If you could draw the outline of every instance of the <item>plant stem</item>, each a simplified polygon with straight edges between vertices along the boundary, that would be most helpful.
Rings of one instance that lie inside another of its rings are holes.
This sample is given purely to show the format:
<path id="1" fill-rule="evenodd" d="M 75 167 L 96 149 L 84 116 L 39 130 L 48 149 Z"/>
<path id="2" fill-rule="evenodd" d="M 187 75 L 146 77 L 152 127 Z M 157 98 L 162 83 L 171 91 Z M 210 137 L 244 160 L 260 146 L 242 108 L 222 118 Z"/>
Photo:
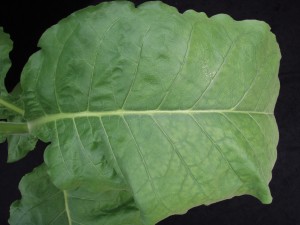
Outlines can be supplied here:
<path id="1" fill-rule="evenodd" d="M 8 102 L 3 99 L 0 98 L 0 105 L 2 105 L 8 109 L 17 113 L 23 116 L 24 114 L 24 110 L 23 110 L 20 108 Z"/>
<path id="2" fill-rule="evenodd" d="M 0 122 L 0 134 L 10 135 L 15 134 L 22 134 L 29 133 L 29 132 L 28 128 L 27 123 L 23 123 L 7 122 Z"/>

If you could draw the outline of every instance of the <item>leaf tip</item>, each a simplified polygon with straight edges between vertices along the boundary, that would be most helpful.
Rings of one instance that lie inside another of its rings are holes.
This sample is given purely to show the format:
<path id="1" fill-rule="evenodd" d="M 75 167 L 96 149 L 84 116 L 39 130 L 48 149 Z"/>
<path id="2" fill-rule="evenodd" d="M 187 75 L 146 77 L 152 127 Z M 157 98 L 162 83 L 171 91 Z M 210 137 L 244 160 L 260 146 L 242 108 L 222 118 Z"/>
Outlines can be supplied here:
<path id="1" fill-rule="evenodd" d="M 271 204 L 273 199 L 271 194 L 270 191 L 269 187 L 267 185 L 267 187 L 263 189 L 265 190 L 259 190 L 261 191 L 251 194 L 251 195 L 255 197 L 263 204 Z"/>

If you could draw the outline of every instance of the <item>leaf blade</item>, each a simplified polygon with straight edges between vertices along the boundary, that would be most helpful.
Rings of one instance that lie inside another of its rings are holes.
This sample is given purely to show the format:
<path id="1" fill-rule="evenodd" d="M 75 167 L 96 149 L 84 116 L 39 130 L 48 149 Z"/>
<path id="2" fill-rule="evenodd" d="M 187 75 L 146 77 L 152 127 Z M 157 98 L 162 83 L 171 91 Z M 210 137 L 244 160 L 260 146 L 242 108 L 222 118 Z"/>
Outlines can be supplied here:
<path id="1" fill-rule="evenodd" d="M 208 204 L 242 194 L 251 194 L 266 203 L 271 201 L 268 185 L 276 156 L 276 146 L 278 139 L 276 123 L 272 115 L 279 89 L 277 76 L 280 57 L 279 49 L 274 36 L 266 24 L 256 21 L 235 21 L 225 14 L 208 18 L 203 14 L 190 11 L 183 14 L 178 13 L 175 9 L 158 2 L 145 3 L 136 10 L 130 2 L 101 4 L 76 13 L 48 30 L 40 40 L 41 51 L 32 56 L 25 68 L 22 77 L 26 114 L 31 129 L 39 138 L 52 141 L 45 154 L 45 159 L 52 180 L 60 189 L 72 189 L 82 185 L 93 189 L 100 183 L 104 183 L 103 190 L 113 187 L 132 191 L 137 205 L 141 211 L 144 224 L 150 225 L 172 214 L 181 213 L 196 205 Z M 259 136 L 253 132 L 261 131 Z M 39 132 L 42 127 L 46 132 Z"/>
<path id="2" fill-rule="evenodd" d="M 23 198 L 13 203 L 11 207 L 11 213 L 9 221 L 10 225 L 25 224 L 92 224 L 113 224 L 130 225 L 128 224 L 140 225 L 139 214 L 133 203 L 131 195 L 125 192 L 112 191 L 96 193 L 89 192 L 81 188 L 75 190 L 63 191 L 56 188 L 51 182 L 48 175 L 46 166 L 43 164 L 22 179 L 19 185 Z"/>

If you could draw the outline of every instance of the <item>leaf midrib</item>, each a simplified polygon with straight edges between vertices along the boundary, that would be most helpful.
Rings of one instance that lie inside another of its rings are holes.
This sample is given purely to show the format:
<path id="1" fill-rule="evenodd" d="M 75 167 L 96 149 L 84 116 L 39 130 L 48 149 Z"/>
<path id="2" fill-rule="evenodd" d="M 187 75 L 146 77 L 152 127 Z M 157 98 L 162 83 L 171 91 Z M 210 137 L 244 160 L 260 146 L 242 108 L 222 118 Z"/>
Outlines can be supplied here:
<path id="1" fill-rule="evenodd" d="M 247 111 L 225 110 L 192 110 L 189 109 L 185 110 L 123 110 L 105 111 L 97 112 L 89 111 L 85 111 L 73 113 L 65 113 L 49 114 L 36 119 L 32 120 L 27 123 L 29 131 L 44 124 L 59 120 L 66 119 L 72 119 L 80 117 L 98 117 L 115 116 L 119 116 L 134 115 L 138 116 L 147 115 L 164 115 L 162 114 L 170 115 L 183 114 L 190 115 L 188 114 L 211 113 L 223 113 L 246 114 L 255 114 L 260 115 L 273 116 L 272 112 Z"/>
<path id="2" fill-rule="evenodd" d="M 65 210 L 67 215 L 68 223 L 70 225 L 72 225 L 72 221 L 71 217 L 70 212 L 68 201 L 68 196 L 67 191 L 63 190 L 64 199 L 65 205 Z"/>

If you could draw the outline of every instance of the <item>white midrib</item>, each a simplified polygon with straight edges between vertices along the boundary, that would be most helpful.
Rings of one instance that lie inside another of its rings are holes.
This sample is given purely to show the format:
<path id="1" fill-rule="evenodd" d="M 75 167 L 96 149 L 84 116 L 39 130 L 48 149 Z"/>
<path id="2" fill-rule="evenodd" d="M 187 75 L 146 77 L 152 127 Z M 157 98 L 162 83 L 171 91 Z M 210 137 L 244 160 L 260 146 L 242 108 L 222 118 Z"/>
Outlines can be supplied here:
<path id="1" fill-rule="evenodd" d="M 65 210 L 67 215 L 68 221 L 68 225 L 72 225 L 72 221 L 69 208 L 68 199 L 67 191 L 64 190 L 63 192 L 65 205 Z"/>
<path id="2" fill-rule="evenodd" d="M 80 117 L 97 117 L 121 116 L 137 115 L 135 116 L 144 115 L 169 115 L 184 114 L 188 115 L 190 114 L 195 115 L 193 114 L 210 113 L 223 113 L 246 114 L 251 114 L 266 115 L 270 116 L 274 114 L 266 112 L 246 111 L 224 110 L 140 110 L 142 111 L 134 110 L 117 110 L 113 111 L 108 111 L 96 112 L 86 111 L 74 113 L 64 113 L 50 114 L 28 122 L 28 126 L 29 130 L 47 123 L 52 122 L 57 120 L 68 119 L 72 119 Z"/>

